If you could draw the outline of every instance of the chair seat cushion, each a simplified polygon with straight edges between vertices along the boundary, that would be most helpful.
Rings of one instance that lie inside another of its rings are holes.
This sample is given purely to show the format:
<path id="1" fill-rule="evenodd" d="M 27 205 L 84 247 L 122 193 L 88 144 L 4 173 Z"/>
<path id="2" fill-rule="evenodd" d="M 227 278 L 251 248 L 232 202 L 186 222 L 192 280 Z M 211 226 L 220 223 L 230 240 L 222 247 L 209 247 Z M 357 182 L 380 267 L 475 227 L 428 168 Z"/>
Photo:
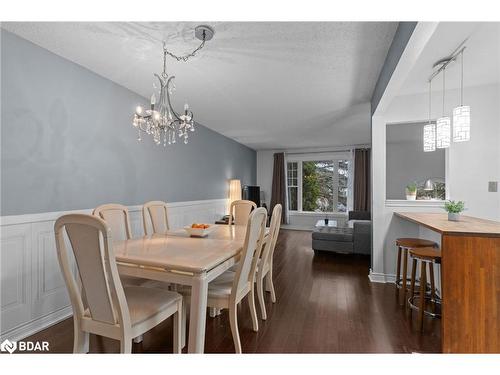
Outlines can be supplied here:
<path id="1" fill-rule="evenodd" d="M 129 308 L 131 321 L 132 325 L 140 323 L 150 318 L 159 312 L 172 306 L 182 299 L 182 296 L 178 293 L 162 289 L 133 286 L 125 286 L 124 290 L 127 302 Z"/>
<path id="2" fill-rule="evenodd" d="M 314 230 L 312 234 L 312 239 L 317 240 L 333 241 L 342 242 L 353 242 L 353 229 L 351 228 L 324 227 L 320 228 Z"/>

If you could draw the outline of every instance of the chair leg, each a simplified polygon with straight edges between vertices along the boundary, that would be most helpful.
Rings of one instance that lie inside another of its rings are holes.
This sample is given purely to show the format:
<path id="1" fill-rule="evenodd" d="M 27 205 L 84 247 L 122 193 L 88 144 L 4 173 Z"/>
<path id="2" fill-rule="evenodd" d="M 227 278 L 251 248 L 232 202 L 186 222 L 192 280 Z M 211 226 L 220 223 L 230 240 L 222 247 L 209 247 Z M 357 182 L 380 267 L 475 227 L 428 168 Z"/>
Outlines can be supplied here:
<path id="1" fill-rule="evenodd" d="M 182 339 L 183 333 L 182 335 L 183 306 L 182 299 L 178 304 L 178 308 L 176 313 L 174 313 L 173 320 L 173 352 L 177 354 L 181 353 L 183 345 L 182 344 Z"/>
<path id="2" fill-rule="evenodd" d="M 420 280 L 419 311 L 419 326 L 421 331 L 423 330 L 424 312 L 425 307 L 426 287 L 427 282 L 426 277 L 426 262 L 421 262 L 421 275 Z"/>
<path id="3" fill-rule="evenodd" d="M 403 303 L 404 304 L 405 304 L 407 291 L 407 271 L 408 253 L 408 249 L 404 248 L 403 249 L 403 273 L 401 283 L 401 292 Z"/>
<path id="4" fill-rule="evenodd" d="M 252 322 L 253 329 L 256 333 L 258 330 L 258 321 L 255 303 L 255 298 L 254 285 L 252 285 L 250 292 L 247 296 Z"/>
<path id="5" fill-rule="evenodd" d="M 125 354 L 131 354 L 132 348 L 132 338 L 126 336 L 122 338 L 122 339 L 120 342 L 120 353 Z"/>
<path id="6" fill-rule="evenodd" d="M 411 281 L 410 294 L 410 298 L 412 298 L 415 294 L 415 284 L 417 265 L 417 259 L 413 259 L 412 264 Z M 409 303 L 405 303 L 405 305 L 409 307 Z"/>
<path id="7" fill-rule="evenodd" d="M 187 316 L 186 318 L 187 312 L 187 301 L 186 297 L 183 301 L 182 305 L 181 320 L 181 348 L 184 348 L 186 344 L 186 334 Z"/>
<path id="8" fill-rule="evenodd" d="M 397 264 L 396 281 L 396 286 L 397 286 L 400 280 L 401 274 L 401 247 L 398 246 L 397 249 Z"/>
<path id="9" fill-rule="evenodd" d="M 74 321 L 74 345 L 73 352 L 76 353 L 88 353 L 89 351 L 89 333 L 81 330 L 80 331 L 79 324 L 75 319 Z"/>
<path id="10" fill-rule="evenodd" d="M 237 303 L 233 304 L 229 307 L 229 316 L 231 331 L 235 348 L 235 352 L 240 355 L 242 352 L 241 344 L 238 330 L 237 315 Z"/>
<path id="11" fill-rule="evenodd" d="M 257 293 L 260 307 L 261 311 L 261 316 L 262 320 L 266 320 L 267 318 L 264 296 L 264 292 L 263 288 L 264 278 L 259 275 L 258 275 L 256 280 L 257 286 Z"/>
<path id="12" fill-rule="evenodd" d="M 276 303 L 276 297 L 275 290 L 273 282 L 272 273 L 272 264 L 270 269 L 266 276 L 266 283 L 268 287 L 271 294 L 271 299 L 272 303 Z"/>

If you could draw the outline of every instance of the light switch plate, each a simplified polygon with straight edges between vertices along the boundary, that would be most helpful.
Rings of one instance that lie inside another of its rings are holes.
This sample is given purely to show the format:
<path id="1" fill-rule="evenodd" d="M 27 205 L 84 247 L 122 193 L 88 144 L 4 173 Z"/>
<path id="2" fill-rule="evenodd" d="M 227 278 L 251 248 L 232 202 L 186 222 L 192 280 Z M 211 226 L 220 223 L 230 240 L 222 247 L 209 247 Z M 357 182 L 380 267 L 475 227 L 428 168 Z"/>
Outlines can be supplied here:
<path id="1" fill-rule="evenodd" d="M 496 181 L 489 181 L 488 186 L 488 192 L 498 192 L 498 182 Z"/>

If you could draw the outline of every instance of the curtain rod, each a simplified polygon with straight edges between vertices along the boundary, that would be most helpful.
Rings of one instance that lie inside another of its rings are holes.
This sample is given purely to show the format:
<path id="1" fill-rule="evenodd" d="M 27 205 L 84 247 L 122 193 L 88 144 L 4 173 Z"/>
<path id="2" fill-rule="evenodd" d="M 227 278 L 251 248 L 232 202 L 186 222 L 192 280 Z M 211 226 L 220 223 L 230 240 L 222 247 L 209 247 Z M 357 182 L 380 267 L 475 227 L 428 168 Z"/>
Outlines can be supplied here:
<path id="1" fill-rule="evenodd" d="M 370 149 L 371 147 L 366 145 L 354 145 L 350 148 L 348 149 L 334 150 L 314 151 L 309 152 L 305 151 L 301 152 L 288 152 L 284 151 L 285 155 L 295 155 L 314 154 L 335 153 L 349 152 L 355 149 Z"/>

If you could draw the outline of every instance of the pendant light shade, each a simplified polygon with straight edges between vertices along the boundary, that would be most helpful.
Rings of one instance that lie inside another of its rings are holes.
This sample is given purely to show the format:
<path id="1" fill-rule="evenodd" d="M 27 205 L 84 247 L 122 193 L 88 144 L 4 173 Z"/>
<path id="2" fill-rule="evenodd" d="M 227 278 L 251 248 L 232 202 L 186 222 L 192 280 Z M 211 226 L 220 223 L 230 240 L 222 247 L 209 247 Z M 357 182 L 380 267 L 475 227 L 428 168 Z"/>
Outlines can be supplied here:
<path id="1" fill-rule="evenodd" d="M 470 140 L 470 106 L 458 106 L 453 111 L 453 142 L 462 142 Z"/>
<path id="2" fill-rule="evenodd" d="M 450 117 L 442 117 L 437 120 L 436 127 L 436 148 L 449 148 L 451 141 L 451 124 Z"/>
<path id="3" fill-rule="evenodd" d="M 442 72 L 443 76 L 443 97 L 442 110 L 443 114 L 442 117 L 437 120 L 436 125 L 436 148 L 449 148 L 451 141 L 451 122 L 450 117 L 444 115 L 445 111 L 444 109 L 445 105 L 445 74 L 446 70 L 444 68 Z"/>
<path id="4" fill-rule="evenodd" d="M 436 147 L 436 126 L 432 122 L 431 118 L 432 114 L 432 107 L 431 109 L 432 101 L 431 97 L 432 91 L 432 80 L 429 80 L 429 113 L 428 124 L 424 125 L 423 130 L 423 146 L 424 152 L 431 152 L 435 151 Z"/>
<path id="5" fill-rule="evenodd" d="M 462 49 L 461 56 L 461 105 L 453 109 L 453 142 L 462 142 L 470 140 L 470 106 L 463 106 L 463 51 Z"/>
<path id="6" fill-rule="evenodd" d="M 436 147 L 436 127 L 434 124 L 430 123 L 423 126 L 423 144 L 424 152 L 430 152 L 435 151 Z"/>

